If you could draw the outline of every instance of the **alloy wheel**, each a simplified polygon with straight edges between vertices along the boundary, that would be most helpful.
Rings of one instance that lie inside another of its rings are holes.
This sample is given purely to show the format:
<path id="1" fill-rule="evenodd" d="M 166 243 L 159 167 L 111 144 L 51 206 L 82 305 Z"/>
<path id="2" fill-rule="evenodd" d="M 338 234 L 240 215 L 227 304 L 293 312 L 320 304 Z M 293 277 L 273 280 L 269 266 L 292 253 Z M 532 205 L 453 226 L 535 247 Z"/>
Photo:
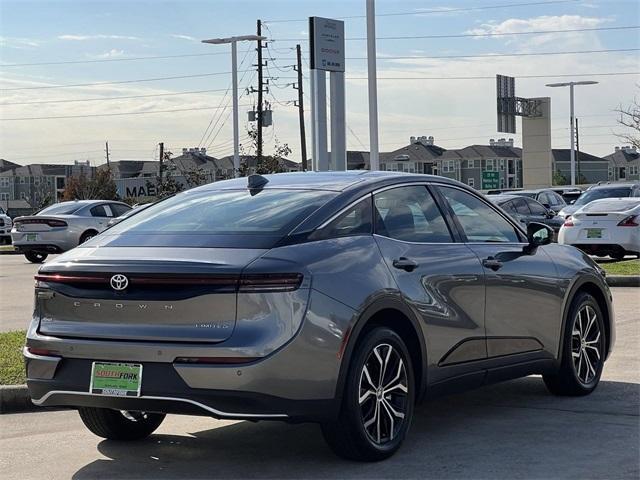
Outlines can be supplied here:
<path id="1" fill-rule="evenodd" d="M 363 366 L 360 376 L 358 399 L 364 428 L 370 440 L 379 445 L 383 445 L 394 440 L 399 433 L 405 420 L 409 398 L 407 371 L 401 354 L 389 344 L 383 343 L 374 347 Z"/>
<path id="2" fill-rule="evenodd" d="M 602 349 L 601 333 L 596 311 L 591 305 L 584 305 L 575 317 L 572 332 L 572 341 L 571 346 L 574 369 L 579 380 L 584 384 L 589 384 L 596 376 L 600 365 L 603 352 Z"/>

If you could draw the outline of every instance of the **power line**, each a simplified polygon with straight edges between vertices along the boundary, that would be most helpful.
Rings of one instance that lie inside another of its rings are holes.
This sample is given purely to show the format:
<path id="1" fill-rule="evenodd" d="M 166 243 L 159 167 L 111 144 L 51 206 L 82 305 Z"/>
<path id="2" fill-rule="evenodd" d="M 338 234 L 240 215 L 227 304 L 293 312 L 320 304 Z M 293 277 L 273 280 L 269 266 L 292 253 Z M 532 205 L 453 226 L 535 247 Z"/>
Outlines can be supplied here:
<path id="1" fill-rule="evenodd" d="M 403 36 L 377 36 L 375 41 L 388 40 L 404 40 L 427 39 L 464 38 L 473 38 L 490 37 L 528 35 L 554 34 L 599 31 L 611 31 L 633 29 L 639 29 L 640 25 L 633 25 L 631 26 L 622 26 L 602 27 L 567 29 L 514 32 L 508 33 L 508 32 L 456 34 L 415 35 Z M 271 38 L 270 42 L 283 42 L 287 41 L 295 42 L 308 41 L 308 38 Z M 366 37 L 347 37 L 345 41 L 367 41 Z"/>
<path id="2" fill-rule="evenodd" d="M 386 60 L 409 59 L 449 59 L 484 58 L 509 57 L 547 56 L 552 55 L 567 55 L 590 54 L 625 52 L 632 52 L 640 50 L 640 48 L 629 48 L 627 49 L 616 49 L 594 50 L 569 51 L 559 52 L 542 52 L 520 53 L 500 53 L 490 54 L 468 55 L 454 55 L 432 56 L 422 56 L 418 55 L 406 56 L 380 56 L 376 58 L 381 61 Z M 346 57 L 346 60 L 367 60 L 367 57 Z M 279 58 L 279 60 L 284 60 L 288 61 L 293 60 L 288 58 Z"/>
<path id="3" fill-rule="evenodd" d="M 581 0 L 552 0 L 545 1 L 492 5 L 488 5 L 473 7 L 466 7 L 438 9 L 426 9 L 408 12 L 395 12 L 376 14 L 376 17 L 399 16 L 416 16 L 432 14 L 454 13 L 455 12 L 484 10 L 506 8 L 530 6 L 547 5 L 569 3 L 574 3 Z M 269 20 L 264 23 L 278 23 L 303 22 L 307 22 L 309 19 L 287 19 L 279 20 Z M 365 15 L 353 15 L 351 16 L 336 17 L 336 19 L 346 20 L 350 19 L 365 18 Z"/>
<path id="4" fill-rule="evenodd" d="M 131 80 L 101 82 L 81 84 L 52 85 L 32 87 L 24 87 L 4 89 L 0 89 L 0 91 L 14 91 L 25 90 L 48 89 L 58 88 L 81 87 L 87 87 L 104 85 L 121 84 L 135 83 L 156 81 L 191 78 L 205 77 L 231 74 L 233 72 L 227 71 L 225 72 L 216 72 L 201 74 L 185 75 L 181 76 L 161 77 Z"/>
<path id="5" fill-rule="evenodd" d="M 202 90 L 179 92 L 156 94 L 151 94 L 127 96 L 111 97 L 105 97 L 82 99 L 66 99 L 42 101 L 16 102 L 0 103 L 0 106 L 22 105 L 39 104 L 65 103 L 78 102 L 106 101 L 128 99 L 133 99 L 155 97 L 173 96 L 208 93 L 224 91 L 226 89 L 213 89 L 209 90 Z"/>
<path id="6" fill-rule="evenodd" d="M 130 61 L 165 59 L 211 56 L 226 55 L 226 52 L 216 52 L 214 53 L 195 53 L 157 56 L 131 57 L 87 60 L 70 60 L 66 61 L 44 62 L 24 63 L 4 64 L 0 64 L 0 67 L 14 67 L 37 66 L 63 65 L 74 64 L 81 64 L 104 63 Z"/>
<path id="7" fill-rule="evenodd" d="M 529 78 L 550 78 L 573 77 L 602 76 L 614 76 L 639 75 L 640 72 L 605 72 L 603 73 L 568 74 L 533 75 L 512 75 L 515 77 L 520 79 Z M 377 77 L 378 80 L 491 80 L 495 81 L 495 76 L 459 76 L 437 77 L 408 77 Z M 366 80 L 368 77 L 355 77 L 347 76 L 347 80 Z M 288 78 L 295 78 L 293 77 L 285 77 Z"/>
<path id="8" fill-rule="evenodd" d="M 105 113 L 101 114 L 70 115 L 66 116 L 55 116 L 33 117 L 0 118 L 0 121 L 12 121 L 35 120 L 63 119 L 80 118 L 103 117 L 134 115 L 141 115 L 163 113 L 170 113 L 190 111 L 213 110 L 218 107 L 195 107 L 193 108 L 176 109 L 166 110 L 159 110 L 136 112 Z M 240 105 L 243 107 L 251 105 Z"/>

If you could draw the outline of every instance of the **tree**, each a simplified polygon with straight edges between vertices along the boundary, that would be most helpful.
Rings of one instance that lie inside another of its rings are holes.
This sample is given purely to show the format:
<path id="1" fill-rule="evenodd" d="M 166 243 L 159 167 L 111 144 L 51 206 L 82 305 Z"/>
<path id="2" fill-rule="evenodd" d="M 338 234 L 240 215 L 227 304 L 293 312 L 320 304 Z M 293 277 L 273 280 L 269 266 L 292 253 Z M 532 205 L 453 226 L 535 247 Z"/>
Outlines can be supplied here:
<path id="1" fill-rule="evenodd" d="M 557 186 L 567 185 L 567 180 L 565 176 L 559 171 L 561 170 L 557 170 L 553 175 L 553 180 L 552 178 L 553 185 L 559 185 Z"/>
<path id="2" fill-rule="evenodd" d="M 106 200 L 114 200 L 118 199 L 117 188 L 112 176 L 111 170 L 108 168 L 104 169 L 97 169 L 92 178 L 88 179 L 84 173 L 78 176 L 68 177 L 62 201 L 93 199 Z"/>
<path id="3" fill-rule="evenodd" d="M 620 115 L 617 121 L 618 124 L 631 130 L 629 133 L 616 133 L 617 137 L 625 142 L 637 148 L 640 148 L 640 102 L 636 96 L 633 101 L 629 106 L 625 107 L 621 105 L 615 110 Z"/>
<path id="4" fill-rule="evenodd" d="M 265 174 L 280 173 L 285 171 L 284 164 L 284 159 L 291 154 L 292 150 L 287 143 L 281 144 L 276 136 L 274 143 L 274 155 L 263 155 L 259 164 L 255 164 L 255 174 Z M 253 123 L 247 131 L 249 138 L 249 144 L 240 144 L 240 151 L 243 156 L 250 155 L 253 151 L 257 151 L 258 141 L 257 130 Z M 240 166 L 239 175 L 242 177 L 248 175 L 250 168 L 245 160 Z"/>

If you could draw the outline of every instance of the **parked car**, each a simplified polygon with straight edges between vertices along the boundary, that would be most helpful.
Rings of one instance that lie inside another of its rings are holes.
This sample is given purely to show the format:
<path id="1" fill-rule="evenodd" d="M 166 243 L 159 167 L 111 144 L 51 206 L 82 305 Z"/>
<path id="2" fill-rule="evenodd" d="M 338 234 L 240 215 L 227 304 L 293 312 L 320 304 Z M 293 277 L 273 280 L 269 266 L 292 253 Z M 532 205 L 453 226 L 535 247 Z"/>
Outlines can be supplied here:
<path id="1" fill-rule="evenodd" d="M 122 221 L 105 232 L 39 268 L 36 278 L 36 306 L 24 349 L 30 397 L 36 405 L 77 408 L 86 427 L 96 435 L 115 440 L 147 438 L 162 422 L 166 413 L 199 414 L 224 419 L 306 421 L 320 422 L 326 440 L 339 455 L 369 462 L 389 457 L 399 448 L 412 421 L 416 400 L 531 374 L 542 374 L 545 385 L 555 395 L 587 395 L 597 387 L 604 364 L 614 344 L 615 328 L 610 293 L 600 269 L 586 254 L 572 247 L 549 243 L 553 232 L 546 224 L 530 223 L 526 229 L 472 188 L 443 177 L 392 172 L 353 171 L 288 173 L 220 181 L 182 192 Z"/>
<path id="2" fill-rule="evenodd" d="M 0 240 L 1 244 L 11 244 L 11 237 L 10 233 L 12 228 L 12 222 L 11 218 L 7 215 L 2 207 L 0 207 Z"/>
<path id="3" fill-rule="evenodd" d="M 522 222 L 525 226 L 533 222 L 542 223 L 552 228 L 554 232 L 554 239 L 556 239 L 559 231 L 564 222 L 564 219 L 551 210 L 545 207 L 537 201 L 528 197 L 512 195 L 496 195 L 487 197 L 494 203 L 499 206 L 517 221 Z"/>
<path id="4" fill-rule="evenodd" d="M 640 197 L 640 183 L 620 183 L 618 184 L 610 184 L 594 185 L 584 192 L 580 196 L 573 204 L 566 206 L 558 213 L 566 219 L 579 209 L 591 202 L 598 199 L 609 198 L 632 197 Z"/>
<path id="5" fill-rule="evenodd" d="M 538 189 L 536 190 L 522 190 L 510 192 L 510 194 L 531 198 L 537 201 L 546 208 L 551 210 L 556 213 L 566 207 L 566 203 L 562 196 L 551 189 Z"/>
<path id="6" fill-rule="evenodd" d="M 15 218 L 11 236 L 14 247 L 25 255 L 28 260 L 33 263 L 41 263 L 46 259 L 49 253 L 61 253 L 69 250 L 97 235 L 106 228 L 109 219 L 119 216 L 129 211 L 131 207 L 125 203 L 113 201 L 91 200 L 62 202 L 52 205 L 31 216 L 24 216 Z"/>
<path id="7" fill-rule="evenodd" d="M 576 188 L 568 188 L 565 187 L 561 188 L 552 188 L 553 191 L 562 196 L 563 199 L 567 205 L 569 205 L 575 202 L 583 192 L 583 190 Z"/>
<path id="8" fill-rule="evenodd" d="M 595 200 L 582 207 L 566 220 L 559 234 L 559 243 L 576 246 L 590 255 L 609 256 L 618 260 L 623 258 L 627 255 L 637 255 L 640 259 L 640 198 L 608 198 Z"/>

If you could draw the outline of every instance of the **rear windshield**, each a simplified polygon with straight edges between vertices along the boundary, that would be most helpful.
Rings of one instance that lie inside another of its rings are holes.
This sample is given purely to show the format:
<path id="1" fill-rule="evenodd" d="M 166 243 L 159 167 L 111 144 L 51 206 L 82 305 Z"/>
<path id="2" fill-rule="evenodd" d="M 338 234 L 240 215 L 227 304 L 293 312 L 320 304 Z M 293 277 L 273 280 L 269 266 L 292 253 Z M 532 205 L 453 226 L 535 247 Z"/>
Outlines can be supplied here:
<path id="1" fill-rule="evenodd" d="M 283 236 L 288 233 L 298 224 L 334 196 L 335 192 L 266 189 L 252 195 L 247 190 L 186 192 L 151 206 L 127 218 L 108 230 L 108 234 L 127 234 L 208 235 L 256 235 Z"/>
<path id="2" fill-rule="evenodd" d="M 37 213 L 37 215 L 69 215 L 74 213 L 84 206 L 83 204 L 69 203 L 63 203 L 59 204 L 55 204 L 44 209 Z"/>
<path id="3" fill-rule="evenodd" d="M 620 188 L 609 188 L 595 189 L 584 192 L 576 201 L 576 202 L 573 204 L 577 206 L 584 205 L 598 199 L 607 198 L 612 198 L 629 197 L 631 194 L 631 188 L 627 187 L 622 187 Z"/>
<path id="4" fill-rule="evenodd" d="M 631 199 L 627 200 L 606 200 L 593 202 L 583 207 L 582 212 L 623 212 L 634 208 L 640 205 L 640 199 Z"/>

